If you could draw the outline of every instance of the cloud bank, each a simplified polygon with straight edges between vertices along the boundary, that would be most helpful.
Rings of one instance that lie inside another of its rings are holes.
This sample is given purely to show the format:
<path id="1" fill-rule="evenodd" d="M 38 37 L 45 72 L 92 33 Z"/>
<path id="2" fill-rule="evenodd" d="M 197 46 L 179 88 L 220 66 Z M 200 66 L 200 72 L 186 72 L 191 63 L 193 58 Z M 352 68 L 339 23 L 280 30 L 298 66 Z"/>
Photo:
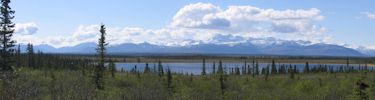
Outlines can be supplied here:
<path id="1" fill-rule="evenodd" d="M 324 20 L 324 17 L 319 9 L 315 8 L 305 9 L 289 9 L 285 10 L 267 9 L 251 6 L 229 6 L 224 9 L 210 3 L 194 3 L 182 7 L 174 16 L 171 22 L 163 28 L 157 29 L 146 29 L 139 27 L 126 27 L 122 28 L 114 27 L 108 27 L 108 40 L 111 45 L 116 45 L 124 43 L 142 43 L 146 42 L 157 45 L 176 46 L 181 46 L 192 45 L 202 43 L 239 43 L 248 41 L 249 39 L 260 38 L 266 38 L 271 37 L 286 40 L 300 40 L 311 41 L 314 43 L 330 40 L 330 37 L 325 36 L 326 29 L 319 24 L 320 21 Z M 25 24 L 18 24 L 18 30 L 16 27 L 16 31 L 22 33 L 15 38 L 21 43 L 26 43 L 31 42 L 35 44 L 48 44 L 57 47 L 73 46 L 85 42 L 96 42 L 99 34 L 99 25 L 80 25 L 77 29 L 70 37 L 63 37 L 55 36 L 40 38 L 32 36 L 38 29 L 34 23 L 27 23 Z"/>

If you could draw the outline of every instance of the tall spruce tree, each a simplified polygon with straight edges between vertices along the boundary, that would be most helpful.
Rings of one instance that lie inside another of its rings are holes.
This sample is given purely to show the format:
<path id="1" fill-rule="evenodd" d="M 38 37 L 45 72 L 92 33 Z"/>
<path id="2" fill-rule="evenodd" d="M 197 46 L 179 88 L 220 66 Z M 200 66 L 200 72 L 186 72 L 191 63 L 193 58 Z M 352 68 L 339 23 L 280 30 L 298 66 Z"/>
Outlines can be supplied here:
<path id="1" fill-rule="evenodd" d="M 148 63 L 146 63 L 145 66 L 144 73 L 150 73 L 151 71 L 151 70 Z"/>
<path id="2" fill-rule="evenodd" d="M 104 85 L 103 85 L 104 83 L 102 77 L 103 79 L 103 74 L 105 67 L 104 68 L 105 59 L 104 59 L 106 51 L 106 46 L 108 45 L 105 41 L 106 37 L 105 39 L 106 33 L 106 29 L 104 24 L 102 24 L 100 28 L 100 38 L 98 40 L 98 48 L 97 46 L 96 50 L 98 54 L 98 64 L 95 69 L 94 81 L 97 89 L 102 90 L 104 89 Z"/>
<path id="3" fill-rule="evenodd" d="M 30 42 L 29 44 L 28 42 L 26 50 L 27 51 L 28 63 L 28 67 L 31 68 L 35 68 L 36 67 L 35 64 L 35 55 L 33 46 Z"/>
<path id="4" fill-rule="evenodd" d="M 310 73 L 309 63 L 307 61 L 304 68 L 304 73 Z"/>
<path id="5" fill-rule="evenodd" d="M 212 74 L 215 74 L 216 72 L 216 66 L 214 61 L 213 64 Z"/>
<path id="6" fill-rule="evenodd" d="M 12 38 L 14 31 L 15 24 L 10 20 L 14 19 L 14 15 L 15 11 L 11 9 L 12 8 L 8 5 L 12 2 L 9 0 L 1 0 L 1 5 L 0 26 L 0 70 L 5 71 L 13 71 L 11 64 L 13 61 L 14 50 L 15 42 Z"/>
<path id="7" fill-rule="evenodd" d="M 271 70 L 271 74 L 277 74 L 277 70 L 275 62 L 275 60 L 272 60 Z"/>
<path id="8" fill-rule="evenodd" d="M 220 74 L 224 74 L 224 71 L 221 59 L 219 62 L 217 73 Z"/>
<path id="9" fill-rule="evenodd" d="M 160 60 L 158 62 L 158 74 L 160 77 L 164 75 L 164 69 L 162 64 Z"/>
<path id="10" fill-rule="evenodd" d="M 206 75 L 206 69 L 205 62 L 206 64 L 205 59 L 204 57 L 203 59 L 202 66 L 202 70 L 201 74 L 204 75 Z"/>

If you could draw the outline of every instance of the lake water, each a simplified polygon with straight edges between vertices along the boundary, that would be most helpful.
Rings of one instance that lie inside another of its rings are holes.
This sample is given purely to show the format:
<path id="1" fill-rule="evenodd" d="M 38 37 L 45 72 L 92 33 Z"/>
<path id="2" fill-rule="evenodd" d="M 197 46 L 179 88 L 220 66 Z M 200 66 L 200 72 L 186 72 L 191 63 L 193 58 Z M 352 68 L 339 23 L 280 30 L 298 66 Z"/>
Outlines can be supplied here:
<path id="1" fill-rule="evenodd" d="M 170 68 L 172 72 L 183 73 L 191 73 L 195 75 L 197 75 L 201 74 L 202 70 L 203 63 L 162 63 L 164 69 Z M 121 70 L 122 69 L 128 71 L 129 71 L 135 67 L 136 66 L 137 66 L 137 70 L 141 72 L 144 70 L 146 64 L 144 63 L 116 63 L 116 66 L 117 70 Z M 341 67 L 345 67 L 348 65 L 344 64 L 309 64 L 309 67 L 312 68 L 317 67 L 320 65 L 324 66 L 325 65 L 331 67 L 335 70 L 337 70 Z M 245 65 L 245 63 L 224 63 L 223 61 L 223 67 L 228 71 L 230 70 L 228 69 L 239 67 L 241 71 L 241 67 Z M 211 62 L 212 63 L 207 63 L 205 64 L 207 73 L 211 73 L 213 69 L 213 63 Z M 295 64 L 292 64 L 293 67 L 295 65 L 299 71 L 303 71 L 305 64 L 299 63 Z M 266 66 L 271 64 L 269 63 L 259 63 L 259 70 L 261 70 L 263 68 L 268 67 Z M 149 68 L 152 70 L 157 67 L 158 64 L 156 63 L 147 63 L 149 64 Z M 361 67 L 358 66 L 364 67 L 366 65 L 353 64 L 349 65 L 355 68 L 353 69 L 357 69 Z M 370 70 L 374 70 L 373 69 L 374 66 L 368 66 L 369 71 Z M 219 63 L 215 63 L 216 67 L 216 71 Z M 251 66 L 249 67 L 252 67 L 252 63 L 248 63 L 246 64 Z M 277 68 L 279 68 L 281 64 L 276 64 Z M 288 66 L 285 68 L 288 68 L 290 64 L 284 64 Z"/>

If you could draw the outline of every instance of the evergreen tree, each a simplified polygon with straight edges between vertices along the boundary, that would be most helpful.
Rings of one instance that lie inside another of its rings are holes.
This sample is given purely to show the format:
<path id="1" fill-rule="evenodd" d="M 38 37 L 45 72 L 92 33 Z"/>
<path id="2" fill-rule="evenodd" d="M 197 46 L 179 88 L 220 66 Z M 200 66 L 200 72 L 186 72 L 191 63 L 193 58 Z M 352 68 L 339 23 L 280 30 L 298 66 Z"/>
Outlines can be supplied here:
<path id="1" fill-rule="evenodd" d="M 294 65 L 293 72 L 297 74 L 299 73 L 296 65 Z"/>
<path id="2" fill-rule="evenodd" d="M 151 70 L 148 63 L 146 63 L 145 66 L 144 73 L 149 73 Z"/>
<path id="3" fill-rule="evenodd" d="M 206 71 L 205 62 L 205 58 L 203 58 L 202 66 L 202 70 L 201 74 L 204 75 L 206 75 Z"/>
<path id="4" fill-rule="evenodd" d="M 234 68 L 230 68 L 229 75 L 233 75 L 234 73 Z"/>
<path id="5" fill-rule="evenodd" d="M 291 64 L 288 69 L 288 71 L 290 74 L 290 78 L 293 79 L 294 79 L 294 75 L 295 77 L 294 72 L 295 74 L 294 70 L 294 68 L 293 70 Z"/>
<path id="6" fill-rule="evenodd" d="M 136 74 L 138 72 L 137 65 L 134 65 L 134 66 L 131 70 L 130 72 L 134 74 Z"/>
<path id="7" fill-rule="evenodd" d="M 157 70 L 155 62 L 153 65 L 153 73 L 157 73 Z"/>
<path id="8" fill-rule="evenodd" d="M 223 74 L 220 74 L 220 78 L 219 79 L 221 92 L 223 97 L 224 97 L 226 87 L 225 84 L 225 79 Z"/>
<path id="9" fill-rule="evenodd" d="M 35 56 L 33 46 L 30 42 L 28 45 L 27 43 L 27 48 L 26 52 L 27 50 L 28 63 L 28 67 L 31 68 L 35 68 Z"/>
<path id="10" fill-rule="evenodd" d="M 286 74 L 286 68 L 284 64 L 280 66 L 279 74 L 280 73 L 281 74 Z"/>
<path id="11" fill-rule="evenodd" d="M 261 74 L 264 75 L 265 75 L 265 70 L 267 69 L 263 68 L 261 70 Z"/>
<path id="12" fill-rule="evenodd" d="M 105 68 L 104 65 L 105 58 L 104 60 L 106 49 L 105 45 L 106 46 L 108 45 L 105 41 L 106 30 L 105 25 L 102 24 L 100 28 L 100 37 L 98 41 L 98 45 L 97 50 L 96 48 L 99 58 L 98 56 L 99 61 L 98 64 L 95 69 L 94 81 L 97 89 L 102 90 L 104 89 L 104 85 L 103 85 L 104 83 L 102 77 L 103 79 L 103 73 Z"/>
<path id="13" fill-rule="evenodd" d="M 271 70 L 271 74 L 277 74 L 277 70 L 275 62 L 275 60 L 272 60 Z"/>
<path id="14" fill-rule="evenodd" d="M 216 66 L 214 61 L 213 63 L 213 67 L 212 74 L 215 74 L 216 72 Z"/>
<path id="15" fill-rule="evenodd" d="M 235 69 L 235 75 L 240 75 L 241 73 L 240 74 L 240 69 L 241 68 L 237 67 Z"/>
<path id="16" fill-rule="evenodd" d="M 218 69 L 217 73 L 222 74 L 224 74 L 224 71 L 222 61 L 220 60 L 219 62 Z"/>
<path id="17" fill-rule="evenodd" d="M 15 24 L 11 21 L 15 17 L 12 15 L 16 12 L 14 11 L 13 11 L 9 5 L 11 1 L 9 0 L 1 0 L 2 5 L 1 3 L 0 28 L 0 69 L 2 71 L 13 71 L 11 64 L 13 61 L 14 50 L 15 42 L 12 38 L 14 31 Z"/>
<path id="18" fill-rule="evenodd" d="M 259 71 L 260 73 L 259 68 L 259 64 L 257 60 L 255 67 L 255 74 L 258 75 L 259 75 Z"/>
<path id="19" fill-rule="evenodd" d="M 309 73 L 310 72 L 309 63 L 307 61 L 304 68 L 304 73 Z"/>
<path id="20" fill-rule="evenodd" d="M 114 79 L 116 71 L 116 65 L 115 64 L 111 59 L 108 65 L 109 69 L 111 73 L 111 75 Z"/>
<path id="21" fill-rule="evenodd" d="M 169 94 L 172 95 L 173 91 L 172 82 L 172 76 L 170 68 L 168 68 L 167 71 L 167 86 Z"/>
<path id="22" fill-rule="evenodd" d="M 250 72 L 251 72 L 253 78 L 254 76 L 255 78 L 256 73 L 255 70 L 256 72 L 255 67 L 254 65 L 253 65 Z M 251 66 L 249 65 L 248 65 L 249 67 Z"/>
<path id="23" fill-rule="evenodd" d="M 269 66 L 268 64 L 265 70 L 265 81 L 268 81 L 269 71 Z"/>
<path id="24" fill-rule="evenodd" d="M 367 60 L 365 60 L 365 69 L 364 67 L 365 71 L 368 71 L 368 67 Z"/>
<path id="25" fill-rule="evenodd" d="M 163 66 L 160 60 L 159 59 L 158 66 L 158 73 L 160 77 L 164 75 L 164 71 Z"/>
<path id="26" fill-rule="evenodd" d="M 246 60 L 242 68 L 242 74 L 245 75 L 250 73 L 249 68 L 247 68 L 248 66 L 247 67 L 247 62 Z"/>
<path id="27" fill-rule="evenodd" d="M 256 69 L 255 60 L 253 60 L 252 63 L 253 72 L 251 73 L 256 74 Z"/>

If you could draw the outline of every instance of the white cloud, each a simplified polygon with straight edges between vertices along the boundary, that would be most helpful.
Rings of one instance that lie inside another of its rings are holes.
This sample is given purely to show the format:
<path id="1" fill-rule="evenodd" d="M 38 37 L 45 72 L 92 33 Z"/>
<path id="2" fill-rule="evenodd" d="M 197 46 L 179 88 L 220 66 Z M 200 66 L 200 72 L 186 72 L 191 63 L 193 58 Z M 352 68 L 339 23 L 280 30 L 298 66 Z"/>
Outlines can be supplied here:
<path id="1" fill-rule="evenodd" d="M 326 31 L 326 29 L 317 24 L 324 19 L 319 9 L 314 8 L 308 9 L 286 10 L 264 9 L 251 6 L 230 6 L 226 9 L 223 9 L 218 6 L 208 3 L 196 3 L 187 5 L 179 10 L 173 18 L 172 22 L 164 28 L 156 29 L 145 29 L 137 27 L 130 27 L 118 28 L 108 27 L 108 40 L 111 45 L 116 45 L 124 43 L 141 43 L 146 42 L 157 45 L 180 46 L 190 45 L 200 43 L 234 43 L 243 42 L 255 38 L 264 38 L 271 37 L 288 40 L 303 40 L 319 42 L 326 40 L 325 36 L 322 33 Z M 31 36 L 25 37 L 18 37 L 17 41 L 25 41 L 29 40 L 38 43 L 42 43 L 49 44 L 56 47 L 72 46 L 86 42 L 96 42 L 99 34 L 99 25 L 80 25 L 77 29 L 71 36 L 67 37 L 57 36 L 35 39 L 36 37 Z"/>
<path id="2" fill-rule="evenodd" d="M 222 9 L 219 7 L 211 4 L 197 3 L 195 4 L 191 4 L 184 7 L 178 11 L 170 25 L 172 27 L 195 28 L 205 28 L 221 30 L 233 31 L 237 32 L 240 31 L 245 32 L 268 31 L 267 33 L 271 32 L 284 33 L 308 33 L 312 31 L 316 31 L 314 28 L 314 22 L 320 21 L 325 18 L 320 14 L 320 9 L 313 8 L 305 10 L 301 9 L 295 10 L 284 10 L 264 9 L 256 7 L 250 6 L 229 6 L 228 9 Z"/>
<path id="3" fill-rule="evenodd" d="M 374 19 L 375 21 L 375 14 L 374 13 L 366 12 L 362 12 L 362 14 L 367 15 L 365 16 L 371 19 Z"/>
<path id="4" fill-rule="evenodd" d="M 37 33 L 38 29 L 38 26 L 33 22 L 30 22 L 26 23 L 17 23 L 15 27 L 15 32 L 16 34 L 25 35 L 32 35 L 36 33 Z"/>

